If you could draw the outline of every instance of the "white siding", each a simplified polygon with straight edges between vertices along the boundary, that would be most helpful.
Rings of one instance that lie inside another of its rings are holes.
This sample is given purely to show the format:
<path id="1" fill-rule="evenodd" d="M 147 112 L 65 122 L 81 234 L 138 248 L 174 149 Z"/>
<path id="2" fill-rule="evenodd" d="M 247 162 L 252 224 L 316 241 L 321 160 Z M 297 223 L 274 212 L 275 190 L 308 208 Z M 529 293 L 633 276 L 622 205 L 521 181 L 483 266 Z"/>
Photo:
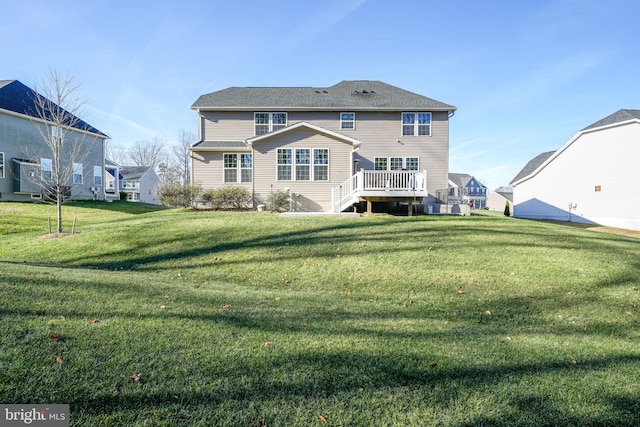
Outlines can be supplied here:
<path id="1" fill-rule="evenodd" d="M 579 134 L 566 144 L 551 158 L 551 162 L 536 175 L 514 187 L 514 215 L 523 218 L 539 218 L 591 223 L 615 227 L 640 230 L 640 200 L 634 197 L 630 197 L 632 185 L 638 177 L 638 169 L 637 160 L 640 155 L 640 124 L 636 122 L 608 127 Z M 576 207 L 569 210 L 569 203 Z M 600 191 L 596 191 L 596 186 L 600 186 Z"/>

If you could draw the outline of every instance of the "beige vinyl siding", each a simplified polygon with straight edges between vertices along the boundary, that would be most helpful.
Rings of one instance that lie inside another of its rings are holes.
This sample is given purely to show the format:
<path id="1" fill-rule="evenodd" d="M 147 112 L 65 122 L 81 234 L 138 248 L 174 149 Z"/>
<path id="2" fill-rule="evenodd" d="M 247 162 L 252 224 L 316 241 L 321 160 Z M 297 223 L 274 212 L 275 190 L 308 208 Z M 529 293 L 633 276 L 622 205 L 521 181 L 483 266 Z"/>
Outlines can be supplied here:
<path id="1" fill-rule="evenodd" d="M 251 192 L 253 186 L 253 182 L 243 183 L 224 183 L 224 176 L 223 153 L 246 153 L 249 151 L 242 151 L 226 150 L 228 151 L 212 152 L 203 151 L 193 153 L 192 168 L 193 170 L 194 184 L 201 184 L 204 189 L 209 189 L 218 188 L 225 185 L 230 186 L 240 186 L 248 188 Z M 254 169 L 255 172 L 255 164 Z"/>
<path id="2" fill-rule="evenodd" d="M 351 152 L 353 148 L 351 144 L 307 129 L 297 129 L 289 132 L 259 141 L 254 144 L 254 186 L 257 203 L 264 203 L 272 191 L 283 190 L 288 187 L 293 195 L 294 206 L 295 210 L 310 211 L 329 211 L 331 207 L 331 196 L 332 188 L 345 181 L 351 175 Z M 329 181 L 277 181 L 277 152 L 278 148 L 313 148 L 329 150 Z"/>
<path id="3" fill-rule="evenodd" d="M 254 136 L 254 113 L 249 111 L 247 112 L 202 112 L 204 121 L 203 126 L 204 131 L 203 140 L 212 141 L 241 141 Z"/>

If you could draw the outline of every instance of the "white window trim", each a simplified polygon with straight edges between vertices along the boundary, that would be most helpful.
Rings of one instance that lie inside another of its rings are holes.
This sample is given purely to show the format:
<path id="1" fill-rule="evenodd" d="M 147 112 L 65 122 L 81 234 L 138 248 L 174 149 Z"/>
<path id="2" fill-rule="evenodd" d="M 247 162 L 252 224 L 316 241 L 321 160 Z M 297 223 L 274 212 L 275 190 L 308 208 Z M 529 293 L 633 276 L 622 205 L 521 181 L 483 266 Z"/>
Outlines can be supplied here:
<path id="1" fill-rule="evenodd" d="M 263 135 L 257 133 L 256 130 L 257 123 L 256 122 L 256 116 L 259 114 L 268 114 L 268 129 L 267 133 L 273 132 L 273 125 L 274 127 L 273 118 L 274 114 L 285 114 L 285 121 L 284 125 L 280 124 L 276 124 L 279 126 L 288 127 L 288 112 L 270 112 L 260 111 L 258 112 L 254 112 L 254 136 Z M 266 124 L 260 124 L 264 126 Z"/>
<path id="2" fill-rule="evenodd" d="M 75 185 L 79 185 L 83 184 L 84 181 L 83 166 L 81 163 L 75 163 L 74 161 L 73 165 L 72 184 Z M 78 174 L 80 178 L 78 183 L 77 181 L 76 183 L 76 177 Z"/>
<path id="3" fill-rule="evenodd" d="M 230 184 L 234 183 L 243 184 L 247 184 L 253 182 L 253 158 L 252 153 L 223 153 L 222 159 L 223 163 L 223 174 L 222 178 L 223 184 Z M 235 169 L 237 172 L 235 181 L 226 181 L 224 171 L 228 169 L 233 169 L 235 168 L 226 167 L 224 164 L 224 159 L 226 155 L 236 156 L 236 164 Z M 251 156 L 251 167 L 249 168 L 242 167 L 242 155 L 247 155 Z M 251 181 L 242 181 L 242 170 L 251 170 Z"/>
<path id="4" fill-rule="evenodd" d="M 432 135 L 433 116 L 431 112 L 424 111 L 420 112 L 402 112 L 401 115 L 400 126 L 401 124 L 401 130 L 400 134 L 404 137 L 431 137 Z M 420 126 L 418 118 L 418 114 L 427 114 L 429 117 L 429 131 L 428 135 L 419 135 L 419 126 Z M 404 128 L 405 124 L 403 122 L 403 118 L 405 114 L 410 114 L 414 115 L 413 131 L 413 135 L 404 135 Z"/>
<path id="5" fill-rule="evenodd" d="M 4 152 L 0 152 L 0 178 L 4 178 L 5 176 L 5 163 L 4 158 L 5 160 L 5 156 Z"/>
<path id="6" fill-rule="evenodd" d="M 381 156 L 375 156 L 374 159 L 374 169 L 376 164 L 377 159 L 386 159 L 387 167 L 387 171 L 397 170 L 410 171 L 407 168 L 407 159 L 418 159 L 418 164 L 416 169 L 411 169 L 411 171 L 420 171 L 420 158 L 417 156 L 387 156 L 389 157 Z M 402 159 L 402 169 L 391 169 L 391 158 L 398 158 Z"/>
<path id="7" fill-rule="evenodd" d="M 340 115 L 340 130 L 346 130 L 350 131 L 356 129 L 356 113 L 354 112 L 341 112 Z M 353 120 L 343 120 L 343 114 L 352 114 L 353 116 Z M 343 127 L 344 122 L 345 123 L 351 123 L 354 125 L 351 127 L 346 127 L 348 128 Z"/>
<path id="8" fill-rule="evenodd" d="M 277 149 L 276 152 L 276 181 L 287 182 L 319 182 L 323 183 L 330 182 L 330 166 L 331 164 L 330 149 L 323 147 L 315 147 L 311 148 L 307 147 L 289 147 L 287 148 L 278 148 L 278 150 L 289 150 L 291 155 L 291 164 L 278 164 Z M 309 167 L 309 180 L 296 180 L 296 149 L 305 149 L 310 151 L 310 163 L 300 165 Z M 283 180 L 278 177 L 278 166 L 291 166 L 291 180 Z M 326 150 L 327 154 L 327 164 L 316 164 L 314 155 L 316 150 Z M 327 167 L 327 180 L 315 180 L 315 170 L 317 166 Z"/>

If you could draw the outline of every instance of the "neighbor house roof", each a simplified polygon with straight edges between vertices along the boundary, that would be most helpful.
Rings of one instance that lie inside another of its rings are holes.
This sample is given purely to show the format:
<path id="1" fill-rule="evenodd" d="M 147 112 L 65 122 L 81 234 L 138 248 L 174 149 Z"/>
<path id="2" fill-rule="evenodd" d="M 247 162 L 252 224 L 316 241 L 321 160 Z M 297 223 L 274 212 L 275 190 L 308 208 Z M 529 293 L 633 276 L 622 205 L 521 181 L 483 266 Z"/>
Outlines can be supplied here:
<path id="1" fill-rule="evenodd" d="M 139 180 L 145 173 L 151 169 L 150 167 L 146 166 L 122 166 L 119 172 L 121 180 Z"/>
<path id="2" fill-rule="evenodd" d="M 35 100 L 36 98 L 36 92 L 31 89 L 17 80 L 0 80 L 0 108 L 5 110 L 39 119 L 42 118 L 38 113 Z M 77 117 L 73 116 L 76 122 L 73 128 L 87 132 L 92 133 L 104 138 L 108 138 L 108 136 Z"/>
<path id="3" fill-rule="evenodd" d="M 523 168 L 513 179 L 510 184 L 512 184 L 530 175 L 536 170 L 556 152 L 554 151 L 548 151 L 540 154 L 534 158 L 529 161 Z"/>
<path id="4" fill-rule="evenodd" d="M 475 181 L 479 183 L 478 184 L 482 185 L 479 181 L 472 176 L 468 174 L 460 173 L 449 173 L 448 175 L 448 179 L 458 187 L 464 187 L 468 184 L 471 179 L 475 179 Z"/>
<path id="5" fill-rule="evenodd" d="M 640 120 L 640 110 L 622 109 L 586 127 L 581 131 L 584 131 L 600 127 L 614 124 L 631 120 Z"/>
<path id="6" fill-rule="evenodd" d="M 406 110 L 456 111 L 456 107 L 441 102 L 379 81 L 361 80 L 344 81 L 325 88 L 303 87 L 232 87 L 200 96 L 191 107 L 197 110 L 248 110 L 252 111 L 265 110 Z"/>

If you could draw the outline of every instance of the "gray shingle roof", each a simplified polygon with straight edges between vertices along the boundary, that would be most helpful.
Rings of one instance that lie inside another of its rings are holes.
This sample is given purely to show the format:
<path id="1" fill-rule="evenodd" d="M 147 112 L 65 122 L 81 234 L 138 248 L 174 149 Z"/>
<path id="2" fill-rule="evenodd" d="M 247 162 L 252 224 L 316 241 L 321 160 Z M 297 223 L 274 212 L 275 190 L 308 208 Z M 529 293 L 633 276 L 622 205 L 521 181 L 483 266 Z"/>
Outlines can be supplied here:
<path id="1" fill-rule="evenodd" d="M 467 183 L 471 180 L 472 176 L 468 174 L 458 173 L 449 173 L 448 175 L 448 179 L 454 183 L 459 187 L 465 187 Z"/>
<path id="2" fill-rule="evenodd" d="M 581 131 L 583 131 L 600 127 L 613 124 L 630 120 L 636 119 L 640 120 L 640 110 L 622 109 L 588 126 Z"/>
<path id="3" fill-rule="evenodd" d="M 249 148 L 243 141 L 201 141 L 194 144 L 191 148 L 201 148 L 214 149 L 235 148 Z"/>
<path id="4" fill-rule="evenodd" d="M 120 170 L 120 179 L 125 180 L 138 180 L 151 168 L 146 166 L 123 166 Z"/>
<path id="5" fill-rule="evenodd" d="M 523 168 L 513 179 L 510 183 L 512 184 L 525 177 L 532 173 L 540 166 L 550 157 L 556 152 L 554 151 L 545 152 L 540 154 L 534 158 L 529 161 Z"/>
<path id="6" fill-rule="evenodd" d="M 35 103 L 35 92 L 31 89 L 17 80 L 0 80 L 0 108 L 17 113 L 27 115 L 36 118 L 40 118 Z M 73 128 L 96 134 L 102 137 L 108 138 L 108 136 L 80 119 L 77 120 Z"/>
<path id="7" fill-rule="evenodd" d="M 456 111 L 455 107 L 441 102 L 379 81 L 359 80 L 343 81 L 333 86 L 325 88 L 301 87 L 232 87 L 200 96 L 192 106 L 193 109 L 214 110 L 355 110 L 413 110 Z"/>

